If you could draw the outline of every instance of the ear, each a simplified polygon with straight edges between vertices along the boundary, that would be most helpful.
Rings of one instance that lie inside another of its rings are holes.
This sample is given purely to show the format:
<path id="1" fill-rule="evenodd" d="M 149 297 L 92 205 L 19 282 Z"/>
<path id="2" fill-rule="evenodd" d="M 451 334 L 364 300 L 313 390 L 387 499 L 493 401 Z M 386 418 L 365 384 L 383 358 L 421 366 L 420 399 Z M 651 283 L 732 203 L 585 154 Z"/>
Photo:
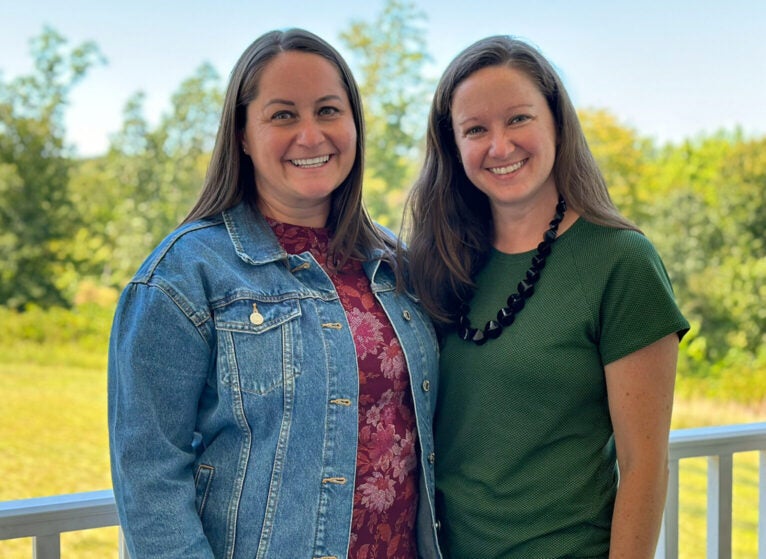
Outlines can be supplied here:
<path id="1" fill-rule="evenodd" d="M 242 130 L 237 133 L 239 143 L 242 150 L 246 155 L 249 155 L 250 153 L 249 147 L 247 142 L 247 138 L 244 132 L 244 130 Z"/>

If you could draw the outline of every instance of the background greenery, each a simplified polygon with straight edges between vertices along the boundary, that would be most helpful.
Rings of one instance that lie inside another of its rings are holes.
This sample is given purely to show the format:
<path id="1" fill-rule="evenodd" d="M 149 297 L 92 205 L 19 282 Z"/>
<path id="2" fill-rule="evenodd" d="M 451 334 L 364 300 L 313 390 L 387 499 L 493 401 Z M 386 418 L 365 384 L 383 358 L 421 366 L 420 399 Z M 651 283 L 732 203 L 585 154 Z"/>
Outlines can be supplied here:
<path id="1" fill-rule="evenodd" d="M 206 62 L 178 86 L 168 109 L 155 127 L 143 117 L 144 96 L 138 91 L 124 107 L 122 128 L 112 137 L 107 154 L 79 159 L 65 141 L 63 117 L 70 91 L 86 79 L 89 70 L 105 62 L 96 44 L 71 45 L 55 29 L 47 28 L 29 42 L 34 72 L 6 81 L 0 73 L 0 389 L 5 398 L 0 410 L 0 472 L 0 500 L 109 488 L 105 417 L 105 359 L 108 330 L 118 293 L 147 254 L 184 217 L 200 190 L 215 133 L 224 85 L 216 71 Z M 619 122 L 613 114 L 597 108 L 581 108 L 580 115 L 588 140 L 606 176 L 612 197 L 624 213 L 640 225 L 662 254 L 680 304 L 693 327 L 681 345 L 674 428 L 759 421 L 766 417 L 766 272 L 766 137 L 747 137 L 735 128 L 662 146 Z M 421 76 L 430 57 L 421 38 L 427 19 L 405 0 L 389 0 L 374 21 L 353 21 L 339 39 L 348 50 L 365 99 L 368 139 L 365 199 L 371 214 L 382 224 L 398 229 L 404 198 L 419 166 L 430 92 L 434 85 Z M 735 557 L 755 557 L 757 464 L 754 454 L 736 458 Z M 687 558 L 704 556 L 704 463 L 691 461 L 682 472 L 682 547 Z M 115 556 L 115 529 L 64 535 L 64 556 L 85 558 Z M 0 557 L 30 557 L 29 541 L 0 542 Z"/>

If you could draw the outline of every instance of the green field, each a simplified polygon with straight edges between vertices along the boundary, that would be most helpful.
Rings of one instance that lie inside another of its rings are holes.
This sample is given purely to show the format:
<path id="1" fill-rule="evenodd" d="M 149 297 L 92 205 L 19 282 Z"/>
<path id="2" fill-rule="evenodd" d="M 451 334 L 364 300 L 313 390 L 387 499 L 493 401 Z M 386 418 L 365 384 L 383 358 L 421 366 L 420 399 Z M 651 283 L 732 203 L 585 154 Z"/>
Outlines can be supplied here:
<path id="1" fill-rule="evenodd" d="M 3 395 L 3 404 L 0 408 L 0 470 L 3 474 L 0 484 L 0 501 L 105 489 L 110 487 L 107 444 L 105 380 L 104 368 L 82 368 L 44 364 L 12 364 L 0 364 L 0 391 Z M 756 559 L 756 551 L 758 463 L 756 453 L 746 453 L 735 457 L 735 474 L 733 556 L 739 559 Z M 682 463 L 680 540 L 681 558 L 696 559 L 705 556 L 705 520 L 706 492 L 705 461 L 694 459 Z M 762 421 L 766 418 L 763 411 L 733 404 L 724 404 L 702 400 L 677 400 L 675 409 L 673 427 L 677 428 Z M 109 528 L 62 535 L 62 556 L 66 559 L 100 559 L 117 557 L 117 529 Z M 31 540 L 0 541 L 0 557 L 7 559 L 28 559 L 32 557 Z M 46 361 L 43 355 L 36 361 Z"/>

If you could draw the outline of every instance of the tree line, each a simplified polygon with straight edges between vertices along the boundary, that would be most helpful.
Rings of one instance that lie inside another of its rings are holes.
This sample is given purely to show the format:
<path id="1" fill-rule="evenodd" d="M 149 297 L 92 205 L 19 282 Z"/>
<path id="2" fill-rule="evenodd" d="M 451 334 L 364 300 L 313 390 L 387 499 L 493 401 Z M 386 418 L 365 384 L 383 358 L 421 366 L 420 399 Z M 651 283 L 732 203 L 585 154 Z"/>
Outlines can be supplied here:
<path id="1" fill-rule="evenodd" d="M 88 286 L 120 290 L 152 248 L 179 223 L 199 194 L 216 131 L 224 85 L 215 68 L 205 62 L 178 86 L 158 124 L 150 125 L 144 115 L 144 95 L 138 91 L 124 105 L 121 128 L 110 139 L 107 153 L 97 157 L 79 158 L 65 140 L 64 114 L 70 91 L 85 79 L 89 70 L 106 60 L 96 44 L 88 43 L 72 46 L 55 29 L 47 28 L 29 43 L 35 69 L 29 74 L 6 81 L 0 78 L 0 306 L 21 311 L 29 307 L 71 307 Z M 737 129 L 693 137 L 679 143 L 661 144 L 624 125 L 606 110 L 584 109 L 579 112 L 589 143 L 601 166 L 617 206 L 649 236 L 662 255 L 682 308 L 694 326 L 683 347 L 682 363 L 699 375 L 715 375 L 733 368 L 755 372 L 766 370 L 766 215 L 766 137 L 747 137 Z M 380 223 L 398 229 L 403 201 L 418 168 L 430 95 L 434 84 L 422 76 L 430 58 L 424 39 L 425 16 L 405 0 L 389 0 L 374 21 L 353 21 L 339 39 L 350 56 L 365 102 L 367 138 L 365 197 L 369 211 Z"/>

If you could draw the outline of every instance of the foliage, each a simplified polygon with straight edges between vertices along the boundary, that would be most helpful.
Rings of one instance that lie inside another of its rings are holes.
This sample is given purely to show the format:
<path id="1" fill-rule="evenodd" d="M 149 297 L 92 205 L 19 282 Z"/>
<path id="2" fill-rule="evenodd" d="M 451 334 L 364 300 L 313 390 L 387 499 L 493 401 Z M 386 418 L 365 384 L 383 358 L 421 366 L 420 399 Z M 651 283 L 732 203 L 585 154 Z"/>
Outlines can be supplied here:
<path id="1" fill-rule="evenodd" d="M 636 131 L 621 125 L 609 111 L 596 109 L 597 110 L 580 110 L 578 114 L 583 128 L 587 135 L 590 148 L 609 186 L 610 195 L 617 206 L 627 217 L 636 222 L 643 222 L 646 215 L 646 207 L 651 204 L 651 192 L 645 188 L 645 181 L 653 169 L 651 165 L 652 143 L 648 140 L 640 137 Z"/>
<path id="2" fill-rule="evenodd" d="M 20 308 L 31 301 L 47 304 L 66 304 L 66 298 L 57 280 L 61 267 L 66 264 L 59 247 L 70 240 L 77 213 L 69 194 L 70 151 L 64 141 L 63 113 L 70 90 L 84 77 L 90 67 L 101 59 L 98 48 L 92 43 L 85 43 L 66 51 L 66 40 L 54 30 L 46 28 L 41 35 L 30 42 L 35 70 L 34 74 L 18 77 L 9 83 L 0 82 L 0 259 L 3 263 L 0 279 L 0 304 Z"/>
<path id="3" fill-rule="evenodd" d="M 87 368 L 105 370 L 107 347 L 110 326 L 114 309 L 114 303 L 104 305 L 93 302 L 86 302 L 70 308 L 54 307 L 45 309 L 31 304 L 21 311 L 0 307 L 0 363 L 20 363 L 50 366 Z M 111 296 L 103 297 L 102 301 L 116 299 L 116 294 L 112 292 Z"/>
<path id="4" fill-rule="evenodd" d="M 365 201 L 374 217 L 389 226 L 398 226 L 401 218 L 401 206 L 390 204 L 386 193 L 395 192 L 394 198 L 398 201 L 414 177 L 418 150 L 421 146 L 432 84 L 424 77 L 425 66 L 431 60 L 422 26 L 426 19 L 425 14 L 417 10 L 412 2 L 405 0 L 387 0 L 381 12 L 373 22 L 353 21 L 347 32 L 341 33 L 341 40 L 358 62 L 355 71 L 365 105 L 366 133 L 366 162 L 372 176 L 382 181 L 385 189 L 366 188 Z"/>
<path id="5" fill-rule="evenodd" d="M 78 275 L 92 278 L 107 285 L 120 286 L 126 282 L 152 248 L 178 225 L 191 207 L 201 188 L 216 132 L 223 93 L 218 75 L 210 64 L 202 64 L 194 75 L 183 82 L 172 97 L 170 111 L 163 115 L 158 126 L 153 129 L 143 116 L 143 94 L 137 93 L 126 103 L 123 128 L 112 139 L 109 151 L 104 157 L 80 162 L 73 173 L 72 184 L 73 197 L 84 216 L 83 222 L 74 235 L 77 242 L 69 245 L 70 259 L 80 272 L 71 278 L 76 281 Z"/>
<path id="6" fill-rule="evenodd" d="M 718 376 L 733 368 L 765 368 L 766 308 L 762 303 L 766 296 L 766 205 L 762 196 L 766 186 L 766 139 L 747 140 L 738 133 L 716 135 L 665 149 L 656 160 L 658 188 L 668 194 L 656 198 L 652 207 L 653 215 L 648 230 L 664 257 L 678 296 L 689 318 L 697 324 L 689 355 L 697 372 Z"/>

